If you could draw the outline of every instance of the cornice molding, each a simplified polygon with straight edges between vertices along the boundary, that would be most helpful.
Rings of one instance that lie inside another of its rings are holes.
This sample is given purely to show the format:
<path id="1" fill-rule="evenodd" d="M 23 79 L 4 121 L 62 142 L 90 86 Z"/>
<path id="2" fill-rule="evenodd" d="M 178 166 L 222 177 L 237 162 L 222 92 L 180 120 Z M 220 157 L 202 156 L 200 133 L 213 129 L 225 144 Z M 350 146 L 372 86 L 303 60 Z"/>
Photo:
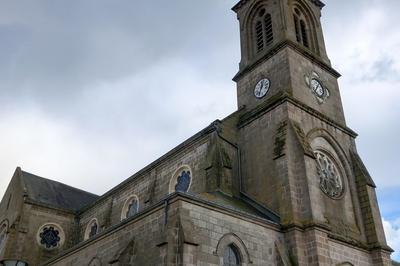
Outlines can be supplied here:
<path id="1" fill-rule="evenodd" d="M 342 77 L 340 76 L 342 75 L 326 63 L 319 57 L 310 51 L 302 47 L 296 43 L 290 40 L 284 40 L 276 45 L 261 57 L 254 61 L 249 63 L 247 66 L 242 69 L 240 69 L 238 73 L 234 76 L 233 81 L 237 82 L 246 74 L 250 72 L 264 62 L 272 57 L 285 48 L 289 47 L 298 53 L 302 55 L 308 59 L 313 63 L 317 65 L 332 75 L 336 78 Z"/>
<path id="2" fill-rule="evenodd" d="M 234 7 L 233 5 L 232 9 L 235 13 L 236 12 L 250 0 L 243 0 L 239 1 Z M 311 2 L 315 5 L 321 9 L 324 7 L 325 7 L 325 5 L 322 1 L 318 0 L 308 0 Z"/>
<path id="3" fill-rule="evenodd" d="M 260 105 L 253 109 L 246 112 L 241 115 L 238 125 L 238 128 L 241 128 L 251 123 L 258 118 L 270 110 L 274 109 L 282 104 L 287 102 L 292 104 L 313 116 L 319 119 L 354 138 L 355 138 L 359 135 L 348 127 L 337 122 L 327 116 L 296 99 L 286 93 L 279 93 L 268 100 L 264 103 Z"/>

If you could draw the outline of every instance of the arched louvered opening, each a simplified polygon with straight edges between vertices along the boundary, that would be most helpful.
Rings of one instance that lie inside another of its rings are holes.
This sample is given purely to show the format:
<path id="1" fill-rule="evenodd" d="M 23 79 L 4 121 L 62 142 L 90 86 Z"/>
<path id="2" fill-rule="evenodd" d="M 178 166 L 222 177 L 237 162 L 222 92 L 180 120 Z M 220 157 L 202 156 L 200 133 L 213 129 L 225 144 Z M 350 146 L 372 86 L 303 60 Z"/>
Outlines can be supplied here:
<path id="1" fill-rule="evenodd" d="M 265 30 L 266 46 L 269 46 L 273 41 L 273 37 L 272 22 L 272 18 L 270 14 L 267 14 L 264 19 Z"/>
<path id="2" fill-rule="evenodd" d="M 256 38 L 257 52 L 258 52 L 262 51 L 264 47 L 263 32 L 262 23 L 261 21 L 257 21 L 255 28 Z"/>
<path id="3" fill-rule="evenodd" d="M 311 37 L 312 31 L 311 27 L 308 23 L 308 21 L 305 16 L 298 8 L 294 8 L 293 18 L 294 20 L 294 25 L 296 37 L 297 42 L 301 44 L 305 47 L 311 50 L 314 50 L 314 46 L 312 43 L 312 35 Z"/>
<path id="4" fill-rule="evenodd" d="M 302 20 L 301 19 L 300 24 L 301 34 L 302 42 L 305 47 L 309 48 L 309 43 L 307 34 L 307 30 L 305 22 Z"/>
<path id="5" fill-rule="evenodd" d="M 264 50 L 273 43 L 274 38 L 273 31 L 272 18 L 271 14 L 267 13 L 265 8 L 262 8 L 257 14 L 254 21 L 254 34 L 255 48 L 256 54 L 257 54 Z"/>

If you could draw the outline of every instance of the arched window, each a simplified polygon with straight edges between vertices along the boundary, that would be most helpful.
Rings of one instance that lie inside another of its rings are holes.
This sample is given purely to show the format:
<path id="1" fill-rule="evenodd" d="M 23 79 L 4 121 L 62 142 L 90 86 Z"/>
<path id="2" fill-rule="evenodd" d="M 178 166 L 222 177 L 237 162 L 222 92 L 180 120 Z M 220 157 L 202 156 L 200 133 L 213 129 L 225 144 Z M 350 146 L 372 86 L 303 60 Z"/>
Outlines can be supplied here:
<path id="1" fill-rule="evenodd" d="M 190 167 L 185 165 L 181 167 L 175 172 L 170 181 L 169 190 L 170 193 L 177 192 L 188 192 L 190 188 L 193 179 L 192 172 L 190 168 Z"/>
<path id="2" fill-rule="evenodd" d="M 99 228 L 97 219 L 93 218 L 88 224 L 85 231 L 85 235 L 84 239 L 86 240 L 95 236 L 98 232 L 98 228 Z"/>
<path id="3" fill-rule="evenodd" d="M 121 220 L 126 219 L 132 217 L 138 213 L 139 209 L 139 200 L 137 196 L 135 194 L 127 199 L 123 207 L 121 216 Z"/>
<path id="4" fill-rule="evenodd" d="M 252 264 L 248 251 L 245 245 L 241 239 L 236 235 L 232 233 L 228 233 L 223 236 L 219 241 L 216 248 L 215 254 L 217 254 L 219 258 L 219 265 L 228 266 L 236 266 L 247 265 Z"/>
<path id="5" fill-rule="evenodd" d="M 294 21 L 296 36 L 296 40 L 304 46 L 311 49 L 310 44 L 309 29 L 307 25 L 306 20 L 304 16 L 299 10 L 300 9 L 295 8 L 294 11 Z"/>
<path id="6" fill-rule="evenodd" d="M 258 13 L 254 21 L 254 31 L 255 45 L 256 53 L 258 53 L 264 50 L 265 48 L 273 43 L 273 34 L 272 19 L 271 14 L 267 13 L 265 8 L 262 8 Z"/>
<path id="7" fill-rule="evenodd" d="M 226 266 L 240 266 L 241 260 L 240 262 L 240 257 L 238 249 L 232 244 L 230 244 L 225 248 L 223 260 L 223 265 Z"/>
<path id="8" fill-rule="evenodd" d="M 188 190 L 191 180 L 191 175 L 190 171 L 187 171 L 183 170 L 179 176 L 177 178 L 177 182 L 175 186 L 175 191 L 181 192 L 185 192 Z"/>

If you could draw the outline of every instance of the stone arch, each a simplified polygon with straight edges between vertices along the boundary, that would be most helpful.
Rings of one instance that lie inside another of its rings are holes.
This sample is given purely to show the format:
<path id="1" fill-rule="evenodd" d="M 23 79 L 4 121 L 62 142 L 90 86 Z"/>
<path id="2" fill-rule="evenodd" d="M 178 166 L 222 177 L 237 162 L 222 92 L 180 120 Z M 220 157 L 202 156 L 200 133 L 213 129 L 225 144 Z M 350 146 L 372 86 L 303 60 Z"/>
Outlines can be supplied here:
<path id="1" fill-rule="evenodd" d="M 88 266 L 101 266 L 102 264 L 101 260 L 96 256 L 97 257 L 93 257 L 88 264 Z"/>
<path id="2" fill-rule="evenodd" d="M 185 192 L 189 191 L 192 183 L 193 183 L 193 172 L 190 166 L 188 165 L 182 165 L 176 170 L 170 180 L 169 185 L 169 193 L 174 193 L 176 190 L 176 186 L 179 180 L 178 180 L 180 176 L 184 171 L 189 172 L 190 178 L 190 180 L 186 191 L 183 192 Z"/>
<path id="3" fill-rule="evenodd" d="M 257 17 L 257 15 L 263 8 L 267 10 L 268 5 L 270 5 L 272 1 L 268 1 L 264 0 L 266 1 L 259 1 L 252 4 L 252 5 L 248 10 L 243 23 L 242 28 L 244 28 L 246 33 L 246 41 L 248 45 L 247 48 L 247 53 L 249 57 L 250 58 L 248 59 L 253 58 L 257 55 L 257 51 L 256 46 L 254 42 L 255 38 L 254 26 L 255 20 Z M 275 35 L 274 32 L 274 18 L 273 14 L 267 11 L 266 12 L 270 15 L 271 19 L 272 34 Z M 272 41 L 271 45 L 274 42 Z"/>
<path id="4" fill-rule="evenodd" d="M 136 194 L 131 194 L 126 200 L 123 206 L 121 213 L 121 220 L 123 220 L 129 218 L 134 215 L 138 213 L 140 205 L 139 198 Z M 130 212 L 130 208 L 135 208 L 131 210 L 133 210 L 134 211 L 129 214 L 128 212 Z M 131 205 L 134 204 L 136 203 L 135 207 Z"/>
<path id="5" fill-rule="evenodd" d="M 293 10 L 297 9 L 302 13 L 300 14 L 304 15 L 305 21 L 306 24 L 309 29 L 309 35 L 310 45 L 309 49 L 319 54 L 319 47 L 318 42 L 317 33 L 316 29 L 318 24 L 318 21 L 310 7 L 308 5 L 305 1 L 301 0 L 294 0 L 292 3 L 292 8 L 293 8 L 292 12 L 294 15 L 295 11 Z"/>
<path id="6" fill-rule="evenodd" d="M 332 135 L 332 134 L 325 129 L 321 128 L 315 128 L 308 132 L 306 137 L 311 145 L 312 141 L 318 137 L 324 138 L 330 145 L 334 150 L 338 157 L 344 169 L 346 176 L 350 176 L 352 172 L 350 164 L 349 165 L 350 160 L 346 154 L 346 153 L 339 143 Z"/>
<path id="7" fill-rule="evenodd" d="M 345 262 L 337 264 L 337 266 L 353 266 L 355 265 L 349 262 Z"/>
<path id="8" fill-rule="evenodd" d="M 84 236 L 84 240 L 86 240 L 92 237 L 98 233 L 99 231 L 99 224 L 97 218 L 92 218 L 94 219 L 91 219 L 89 223 L 88 223 L 86 227 Z M 93 231 L 94 229 L 95 231 L 95 232 Z"/>
<path id="9" fill-rule="evenodd" d="M 243 266 L 245 266 L 252 263 L 250 259 L 250 256 L 247 248 L 244 243 L 236 234 L 232 233 L 228 233 L 223 236 L 219 241 L 216 248 L 216 251 L 213 253 L 220 258 L 220 265 L 223 265 L 223 258 L 225 250 L 225 249 L 231 245 L 235 247 L 239 253 L 241 264 Z"/>
<path id="10" fill-rule="evenodd" d="M 349 178 L 351 176 L 352 172 L 349 159 L 341 146 L 335 139 L 327 130 L 321 128 L 317 128 L 312 130 L 307 134 L 307 138 L 313 151 L 320 151 L 327 155 L 331 161 L 335 163 L 339 169 L 338 169 L 342 176 L 344 187 L 341 196 L 336 199 L 341 199 L 345 196 L 346 192 L 349 188 L 350 183 Z"/>

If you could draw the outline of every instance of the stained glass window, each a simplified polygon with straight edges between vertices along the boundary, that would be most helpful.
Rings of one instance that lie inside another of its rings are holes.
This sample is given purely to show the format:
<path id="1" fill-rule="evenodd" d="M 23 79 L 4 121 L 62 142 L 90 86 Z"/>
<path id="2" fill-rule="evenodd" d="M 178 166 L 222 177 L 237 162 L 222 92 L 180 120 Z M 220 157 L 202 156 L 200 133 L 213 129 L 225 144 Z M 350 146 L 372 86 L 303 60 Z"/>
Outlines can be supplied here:
<path id="1" fill-rule="evenodd" d="M 127 213 L 126 214 L 126 218 L 132 217 L 133 216 L 138 213 L 138 203 L 136 198 L 133 198 L 130 203 L 128 207 Z"/>
<path id="2" fill-rule="evenodd" d="M 177 178 L 177 182 L 175 186 L 175 191 L 180 192 L 187 192 L 189 188 L 191 180 L 191 175 L 190 171 L 185 171 L 185 170 L 181 172 L 181 173 Z"/>
<path id="3" fill-rule="evenodd" d="M 58 246 L 61 239 L 59 235 L 60 234 L 58 229 L 57 229 L 52 226 L 46 226 L 41 230 L 43 231 L 39 234 L 40 238 L 40 244 L 41 244 L 48 249 L 55 248 Z"/>
<path id="4" fill-rule="evenodd" d="M 240 264 L 240 258 L 239 253 L 237 249 L 234 245 L 230 244 L 232 245 L 227 246 L 224 252 L 223 263 L 224 266 L 239 266 Z"/>
<path id="5" fill-rule="evenodd" d="M 89 238 L 90 238 L 96 235 L 98 230 L 98 226 L 96 221 L 93 221 L 90 228 Z"/>

